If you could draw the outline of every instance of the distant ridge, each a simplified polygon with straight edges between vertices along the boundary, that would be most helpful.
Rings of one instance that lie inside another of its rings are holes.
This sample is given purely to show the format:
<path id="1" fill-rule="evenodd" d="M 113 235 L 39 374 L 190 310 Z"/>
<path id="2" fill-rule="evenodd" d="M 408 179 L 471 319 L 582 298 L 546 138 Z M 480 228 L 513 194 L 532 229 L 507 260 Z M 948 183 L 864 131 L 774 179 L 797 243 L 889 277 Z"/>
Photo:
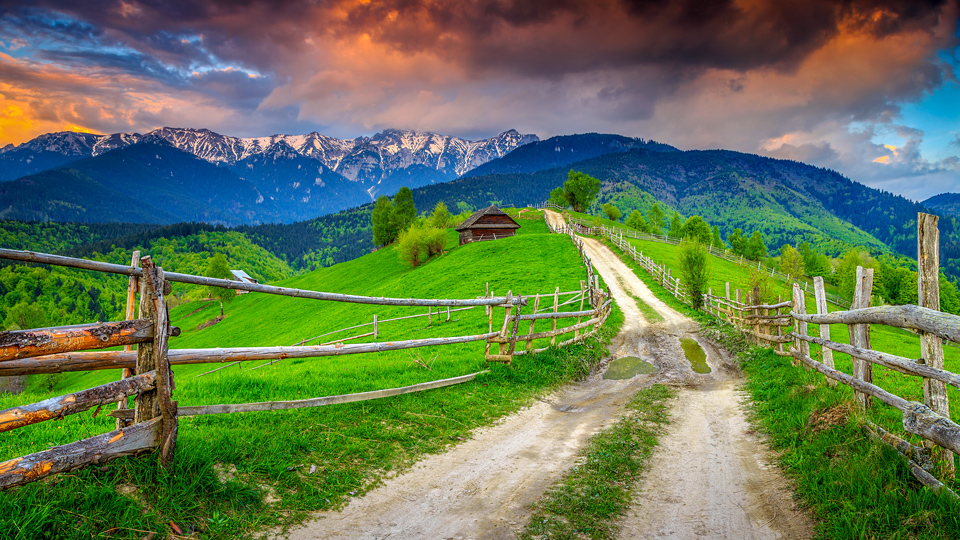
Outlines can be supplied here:
<path id="1" fill-rule="evenodd" d="M 540 140 L 534 134 L 523 135 L 512 129 L 490 138 L 472 141 L 456 137 L 409 130 L 388 129 L 369 137 L 342 140 L 315 133 L 243 138 L 222 135 L 207 129 L 163 127 L 145 134 L 123 133 L 100 135 L 71 132 L 49 133 L 17 146 L 9 145 L 0 150 L 0 181 L 13 179 L 63 165 L 75 160 L 98 156 L 113 150 L 144 142 L 162 141 L 211 163 L 229 165 L 274 151 L 280 142 L 299 155 L 317 160 L 326 167 L 352 181 L 360 182 L 373 196 L 381 182 L 397 172 L 415 166 L 435 172 L 417 186 L 435 181 L 439 172 L 441 178 L 453 179 L 491 160 L 504 156 L 519 146 Z"/>

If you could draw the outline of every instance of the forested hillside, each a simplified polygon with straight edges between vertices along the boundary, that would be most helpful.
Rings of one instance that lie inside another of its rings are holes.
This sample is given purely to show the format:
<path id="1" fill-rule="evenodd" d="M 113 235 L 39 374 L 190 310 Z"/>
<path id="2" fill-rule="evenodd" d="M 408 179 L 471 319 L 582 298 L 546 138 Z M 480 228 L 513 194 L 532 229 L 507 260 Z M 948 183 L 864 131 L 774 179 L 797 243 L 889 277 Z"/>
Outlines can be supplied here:
<path id="1" fill-rule="evenodd" d="M 42 265 L 11 265 L 0 268 L 0 321 L 5 329 L 38 327 L 122 319 L 126 298 L 127 280 L 125 276 Z M 72 252 L 92 259 L 119 264 L 129 264 L 132 250 L 139 249 L 143 255 L 150 255 L 158 265 L 170 271 L 202 275 L 206 271 L 209 258 L 218 252 L 224 254 L 231 269 L 241 269 L 260 281 L 273 281 L 289 277 L 294 273 L 288 265 L 238 232 L 222 230 L 204 230 L 186 236 L 154 237 L 128 247 L 112 247 L 109 251 L 97 252 L 84 247 Z M 206 292 L 201 288 L 174 284 L 173 297 L 179 300 L 202 297 Z"/>

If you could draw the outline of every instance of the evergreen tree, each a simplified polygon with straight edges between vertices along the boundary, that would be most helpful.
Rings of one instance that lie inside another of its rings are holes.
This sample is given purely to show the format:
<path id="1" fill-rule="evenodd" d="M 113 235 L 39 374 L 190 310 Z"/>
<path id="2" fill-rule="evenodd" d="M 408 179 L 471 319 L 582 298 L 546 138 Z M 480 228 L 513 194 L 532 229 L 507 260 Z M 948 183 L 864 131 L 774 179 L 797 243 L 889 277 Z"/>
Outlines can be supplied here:
<path id="1" fill-rule="evenodd" d="M 737 255 L 744 255 L 744 248 L 745 248 L 747 239 L 741 235 L 743 231 L 739 228 L 736 228 L 732 234 L 728 235 L 727 240 L 731 246 L 733 253 Z"/>
<path id="2" fill-rule="evenodd" d="M 585 211 L 593 202 L 599 192 L 601 184 L 600 180 L 581 172 L 570 170 L 568 174 L 568 178 L 564 185 L 564 193 L 568 203 L 572 206 L 574 211 L 579 212 Z"/>
<path id="3" fill-rule="evenodd" d="M 743 255 L 748 259 L 758 261 L 767 255 L 767 249 L 763 241 L 762 235 L 760 231 L 754 231 L 753 235 L 749 239 L 744 247 L 744 251 Z"/>
<path id="4" fill-rule="evenodd" d="M 675 211 L 671 220 L 669 234 L 670 236 L 680 238 L 678 237 L 682 237 L 682 228 L 683 226 L 679 214 Z"/>
<path id="5" fill-rule="evenodd" d="M 652 234 L 662 234 L 662 229 L 665 223 L 664 222 L 665 215 L 657 203 L 654 203 L 648 214 L 648 222 Z"/>
<path id="6" fill-rule="evenodd" d="M 650 232 L 650 228 L 649 225 L 638 210 L 634 210 L 627 219 L 625 224 L 630 227 L 639 231 L 646 232 Z"/>
<path id="7" fill-rule="evenodd" d="M 396 238 L 398 231 L 396 227 L 395 208 L 393 204 L 387 196 L 381 195 L 377 200 L 371 218 L 372 223 L 373 243 L 377 246 L 381 246 L 389 244 Z"/>
<path id="8" fill-rule="evenodd" d="M 726 247 L 720 235 L 719 226 L 714 225 L 712 229 L 712 245 L 716 248 L 721 250 L 726 248 Z"/>
<path id="9" fill-rule="evenodd" d="M 412 191 L 405 186 L 400 188 L 393 199 L 393 203 L 395 210 L 394 214 L 398 232 L 405 230 L 417 219 L 417 211 L 413 200 Z"/>

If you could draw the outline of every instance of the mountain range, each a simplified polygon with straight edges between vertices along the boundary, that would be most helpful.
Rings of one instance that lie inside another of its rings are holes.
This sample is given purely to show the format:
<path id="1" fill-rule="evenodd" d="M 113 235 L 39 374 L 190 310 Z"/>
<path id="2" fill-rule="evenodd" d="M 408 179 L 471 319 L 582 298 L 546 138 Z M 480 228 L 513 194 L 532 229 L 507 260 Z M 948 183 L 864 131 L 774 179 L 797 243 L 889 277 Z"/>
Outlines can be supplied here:
<path id="1" fill-rule="evenodd" d="M 539 138 L 509 130 L 489 139 L 470 141 L 456 137 L 404 130 L 387 130 L 370 137 L 342 140 L 314 133 L 253 138 L 228 137 L 205 129 L 160 128 L 143 135 L 134 132 L 105 135 L 68 132 L 48 133 L 18 146 L 8 145 L 0 150 L 0 181 L 14 181 L 0 184 L 0 216 L 14 219 L 108 221 L 133 218 L 161 224 L 195 219 L 232 225 L 276 221 L 289 222 L 313 217 L 372 201 L 379 194 L 391 194 L 404 185 L 411 187 L 447 181 Z M 130 207 L 129 197 L 140 202 L 141 209 L 126 208 L 114 214 L 99 211 L 102 201 L 116 199 Z M 158 200 L 150 194 L 159 189 L 171 196 Z M 159 176 L 150 170 L 163 160 L 163 171 Z M 167 205 L 179 197 L 186 205 Z M 69 184 L 82 185 L 83 189 L 69 189 Z M 71 197 L 60 196 L 66 188 Z"/>
<path id="2" fill-rule="evenodd" d="M 24 172 L 31 173 L 0 184 L 0 219 L 96 222 L 169 223 L 192 221 L 234 226 L 296 267 L 347 260 L 369 250 L 369 203 L 378 194 L 390 194 L 403 185 L 413 187 L 416 206 L 424 212 L 443 200 L 450 209 L 541 202 L 574 168 L 603 180 L 594 211 L 604 202 L 615 203 L 626 217 L 634 208 L 645 213 L 655 201 L 685 217 L 698 214 L 719 227 L 724 237 L 735 229 L 762 232 L 770 249 L 806 241 L 833 256 L 857 246 L 875 253 L 916 254 L 915 218 L 918 211 L 941 213 L 942 266 L 953 275 L 960 275 L 960 251 L 955 214 L 960 206 L 960 196 L 945 194 L 920 203 L 854 182 L 836 172 L 796 162 L 725 150 L 685 151 L 654 141 L 607 134 L 565 135 L 542 140 L 510 130 L 493 138 L 473 142 L 434 134 L 392 130 L 370 137 L 344 141 L 316 134 L 243 139 L 223 136 L 209 131 L 164 128 L 142 136 L 133 133 L 104 136 L 70 133 L 50 134 L 0 152 L 0 170 L 8 177 Z"/>

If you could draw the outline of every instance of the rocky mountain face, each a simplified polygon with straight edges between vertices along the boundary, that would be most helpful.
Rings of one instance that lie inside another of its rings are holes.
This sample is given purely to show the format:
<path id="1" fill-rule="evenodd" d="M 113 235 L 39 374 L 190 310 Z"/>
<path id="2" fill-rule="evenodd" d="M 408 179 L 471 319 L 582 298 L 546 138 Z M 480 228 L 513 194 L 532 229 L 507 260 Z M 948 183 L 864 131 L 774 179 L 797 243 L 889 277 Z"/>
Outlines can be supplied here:
<path id="1" fill-rule="evenodd" d="M 275 135 L 267 137 L 241 138 L 222 135 L 206 129 L 172 128 L 164 127 L 145 134 L 131 133 L 100 135 L 66 132 L 46 134 L 18 146 L 8 145 L 0 150 L 0 180 L 10 180 L 142 142 L 162 141 L 211 163 L 230 166 L 259 157 L 269 160 L 279 147 L 288 154 L 290 149 L 299 156 L 319 161 L 325 168 L 362 185 L 372 199 L 379 192 L 393 192 L 384 189 L 383 182 L 400 171 L 415 167 L 402 177 L 415 187 L 443 179 L 453 179 L 491 160 L 502 157 L 519 146 L 540 140 L 534 135 L 522 135 L 513 129 L 488 139 L 469 141 L 462 138 L 408 130 L 386 130 L 371 137 L 343 140 L 325 136 L 315 132 L 303 135 Z"/>

